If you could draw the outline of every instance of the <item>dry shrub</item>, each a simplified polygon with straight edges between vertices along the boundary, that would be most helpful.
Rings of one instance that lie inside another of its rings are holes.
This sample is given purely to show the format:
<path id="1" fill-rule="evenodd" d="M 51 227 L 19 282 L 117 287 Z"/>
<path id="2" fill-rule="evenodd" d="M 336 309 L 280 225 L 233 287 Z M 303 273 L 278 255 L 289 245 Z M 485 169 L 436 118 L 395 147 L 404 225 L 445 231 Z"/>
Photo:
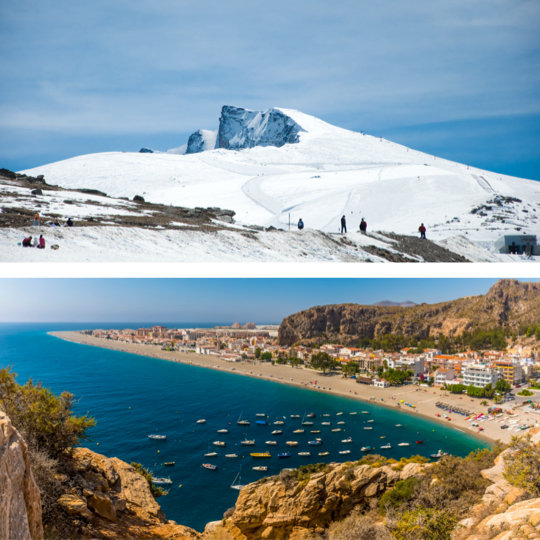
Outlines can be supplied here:
<path id="1" fill-rule="evenodd" d="M 296 482 L 293 476 L 290 471 L 286 470 L 282 470 L 279 474 L 279 478 L 280 482 L 284 485 L 286 489 L 289 489 L 294 486 Z"/>
<path id="2" fill-rule="evenodd" d="M 392 537 L 385 525 L 376 522 L 372 516 L 362 515 L 358 512 L 354 512 L 343 521 L 333 523 L 329 528 L 327 534 L 328 540 L 392 540 Z"/>
<path id="3" fill-rule="evenodd" d="M 235 506 L 232 507 L 225 511 L 224 516 L 223 514 L 223 519 L 227 519 L 233 515 L 235 511 Z"/>
<path id="4" fill-rule="evenodd" d="M 55 522 L 58 518 L 60 511 L 56 500 L 64 493 L 63 487 L 58 479 L 59 473 L 59 465 L 57 460 L 48 456 L 46 452 L 29 448 L 28 453 L 33 475 L 40 492 L 42 507 L 42 516 L 44 525 Z"/>

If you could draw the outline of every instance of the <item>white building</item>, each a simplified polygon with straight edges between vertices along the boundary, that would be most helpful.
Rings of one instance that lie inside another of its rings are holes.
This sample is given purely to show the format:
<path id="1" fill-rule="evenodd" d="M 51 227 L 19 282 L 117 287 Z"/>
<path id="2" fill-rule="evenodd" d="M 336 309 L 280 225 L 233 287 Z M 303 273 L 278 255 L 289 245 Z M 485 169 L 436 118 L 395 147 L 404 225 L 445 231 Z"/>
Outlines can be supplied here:
<path id="1" fill-rule="evenodd" d="M 440 368 L 435 372 L 434 383 L 437 386 L 442 386 L 447 383 L 455 383 L 455 372 L 453 367 L 450 368 Z"/>
<path id="2" fill-rule="evenodd" d="M 494 387 L 498 379 L 503 378 L 503 374 L 495 369 L 480 365 L 472 365 L 462 369 L 463 384 L 467 386 L 471 385 L 477 387 L 482 388 L 491 382 Z"/>
<path id="3" fill-rule="evenodd" d="M 380 388 L 386 388 L 390 386 L 390 385 L 386 379 L 382 378 L 384 379 L 375 379 L 373 383 L 374 386 Z"/>

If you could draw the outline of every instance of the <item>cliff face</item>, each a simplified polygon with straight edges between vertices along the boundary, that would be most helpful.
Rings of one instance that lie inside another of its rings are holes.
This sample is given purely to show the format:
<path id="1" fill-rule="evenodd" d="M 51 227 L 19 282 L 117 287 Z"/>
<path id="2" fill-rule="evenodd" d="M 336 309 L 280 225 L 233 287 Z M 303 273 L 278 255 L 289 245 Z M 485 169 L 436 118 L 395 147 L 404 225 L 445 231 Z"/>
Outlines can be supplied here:
<path id="1" fill-rule="evenodd" d="M 233 514 L 221 522 L 213 522 L 206 526 L 205 537 L 211 538 L 214 534 L 217 538 L 240 540 L 270 539 L 281 540 L 286 538 L 292 540 L 311 539 L 324 532 L 324 528 L 334 521 L 342 519 L 349 514 L 354 506 L 369 506 L 370 502 L 379 498 L 381 494 L 400 480 L 421 474 L 426 465 L 412 463 L 405 466 L 401 472 L 389 466 L 374 468 L 368 465 L 355 466 L 351 463 L 330 464 L 326 471 L 311 475 L 309 479 L 300 482 L 292 478 L 272 477 L 250 484 L 240 491 Z"/>
<path id="2" fill-rule="evenodd" d="M 270 109 L 263 111 L 253 111 L 231 106 L 223 106 L 221 114 L 216 147 L 221 148 L 236 150 L 258 146 L 271 146 L 280 147 L 286 144 L 299 142 L 298 132 L 305 131 L 293 119 L 276 109 Z"/>
<path id="3" fill-rule="evenodd" d="M 0 410 L 0 538 L 16 540 L 38 540 L 43 539 L 44 533 L 42 524 L 41 503 L 40 494 L 34 479 L 30 465 L 27 446 L 17 430 L 13 426 L 10 419 Z"/>
<path id="4" fill-rule="evenodd" d="M 468 297 L 432 305 L 424 304 L 408 307 L 363 306 L 356 304 L 348 304 L 317 306 L 285 318 L 280 325 L 278 339 L 279 345 L 291 345 L 298 342 L 320 342 L 335 339 L 345 344 L 355 344 L 360 336 L 365 336 L 371 338 L 386 334 L 399 334 L 422 337 L 442 335 L 452 336 L 479 328 L 488 328 L 498 326 L 517 328 L 520 323 L 530 323 L 540 322 L 540 283 L 524 283 L 513 280 L 500 280 L 483 296 Z"/>

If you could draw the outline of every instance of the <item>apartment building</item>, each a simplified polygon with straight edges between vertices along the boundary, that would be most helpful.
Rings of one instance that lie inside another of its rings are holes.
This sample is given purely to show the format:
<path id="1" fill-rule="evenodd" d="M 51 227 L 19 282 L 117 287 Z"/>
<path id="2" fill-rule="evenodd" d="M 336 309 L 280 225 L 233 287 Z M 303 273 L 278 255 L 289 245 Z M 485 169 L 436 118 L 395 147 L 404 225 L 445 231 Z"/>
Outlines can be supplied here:
<path id="1" fill-rule="evenodd" d="M 494 387 L 498 379 L 503 378 L 503 374 L 494 368 L 493 368 L 482 365 L 472 365 L 465 367 L 463 367 L 462 372 L 463 384 L 467 386 L 472 385 L 476 387 L 482 388 L 491 382 Z"/>
<path id="2" fill-rule="evenodd" d="M 512 385 L 521 384 L 523 381 L 523 367 L 519 364 L 515 364 L 511 362 L 501 361 L 497 361 L 493 363 L 493 367 L 502 373 L 503 377 L 505 381 Z"/>

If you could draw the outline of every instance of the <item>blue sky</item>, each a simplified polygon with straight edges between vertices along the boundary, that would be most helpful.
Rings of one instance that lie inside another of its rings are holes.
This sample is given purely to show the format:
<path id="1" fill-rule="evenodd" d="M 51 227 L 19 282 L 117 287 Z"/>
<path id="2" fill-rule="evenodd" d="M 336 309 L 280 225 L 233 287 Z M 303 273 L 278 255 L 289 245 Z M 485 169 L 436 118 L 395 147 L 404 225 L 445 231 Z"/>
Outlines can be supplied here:
<path id="1" fill-rule="evenodd" d="M 497 280 L 476 278 L 442 279 L 431 278 L 419 279 L 408 278 L 364 279 L 285 279 L 53 279 L 5 279 L 0 280 L 0 322 L 121 322 L 138 321 L 221 322 L 230 324 L 234 322 L 277 323 L 290 314 L 318 305 L 345 303 L 371 304 L 384 300 L 435 303 L 472 295 L 485 294 Z"/>
<path id="2" fill-rule="evenodd" d="M 335 2 L 316 0 L 276 0 L 266 3 L 243 0 L 192 2 L 173 0 L 96 0 L 88 2 L 18 0 L 0 3 L 0 166 L 18 170 L 86 153 L 116 150 L 138 151 L 143 145 L 163 150 L 183 145 L 190 133 L 200 128 L 215 129 L 224 103 L 259 110 L 274 106 L 297 109 L 339 126 L 388 138 L 417 149 L 495 171 L 540 180 L 540 53 L 540 3 L 536 0 L 418 0 L 414 2 L 351 0 Z"/>

